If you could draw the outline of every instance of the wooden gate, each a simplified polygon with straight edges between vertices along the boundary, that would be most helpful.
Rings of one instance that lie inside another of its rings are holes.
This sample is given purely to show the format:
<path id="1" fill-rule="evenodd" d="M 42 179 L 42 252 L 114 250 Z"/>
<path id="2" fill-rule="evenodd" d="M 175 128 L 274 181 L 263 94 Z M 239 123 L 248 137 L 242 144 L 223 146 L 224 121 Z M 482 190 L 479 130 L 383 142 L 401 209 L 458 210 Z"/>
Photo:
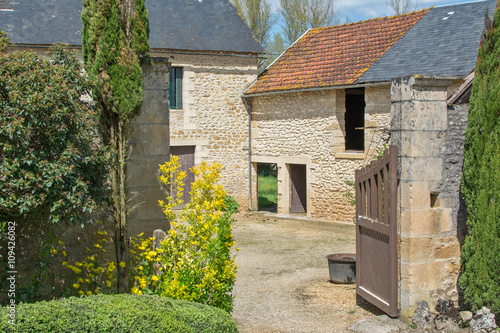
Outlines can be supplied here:
<path id="1" fill-rule="evenodd" d="M 397 153 L 396 146 L 390 146 L 383 154 L 364 168 L 357 170 L 355 175 L 356 197 L 356 249 L 357 253 L 356 270 L 356 288 L 357 294 L 382 310 L 392 317 L 396 317 L 398 313 L 398 299 L 397 292 L 398 288 L 397 224 Z"/>

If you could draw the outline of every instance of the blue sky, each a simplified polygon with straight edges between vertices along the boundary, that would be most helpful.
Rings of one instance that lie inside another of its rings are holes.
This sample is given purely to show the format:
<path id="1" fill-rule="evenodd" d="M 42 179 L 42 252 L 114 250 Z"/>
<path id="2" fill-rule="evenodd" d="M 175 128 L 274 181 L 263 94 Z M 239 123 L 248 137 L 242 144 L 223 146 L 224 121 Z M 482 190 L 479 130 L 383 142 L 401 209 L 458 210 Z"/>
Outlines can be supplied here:
<path id="1" fill-rule="evenodd" d="M 353 22 L 379 17 L 391 16 L 395 14 L 390 7 L 386 5 L 386 0 L 335 0 L 336 6 L 339 13 L 339 17 L 343 19 L 347 17 Z M 421 0 L 418 9 L 428 8 L 434 6 L 438 6 L 469 2 L 476 2 L 473 0 Z M 273 3 L 276 9 L 280 0 L 272 0 Z"/>
<path id="2" fill-rule="evenodd" d="M 394 15 L 394 11 L 387 5 L 385 0 L 336 0 L 336 7 L 340 14 L 341 18 L 349 17 L 352 22 L 378 17 L 381 17 Z M 421 0 L 418 9 L 428 8 L 434 6 L 439 6 L 446 5 L 469 2 L 475 2 L 470 0 Z"/>

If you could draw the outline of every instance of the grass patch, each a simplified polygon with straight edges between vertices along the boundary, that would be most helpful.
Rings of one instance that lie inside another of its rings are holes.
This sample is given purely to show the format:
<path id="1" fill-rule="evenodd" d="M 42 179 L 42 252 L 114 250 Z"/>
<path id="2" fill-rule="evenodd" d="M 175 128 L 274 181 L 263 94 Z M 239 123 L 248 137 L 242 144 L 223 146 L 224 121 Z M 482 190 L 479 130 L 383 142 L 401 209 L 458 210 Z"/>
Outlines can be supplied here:
<path id="1" fill-rule="evenodd" d="M 271 175 L 267 176 L 259 175 L 258 178 L 258 201 L 259 207 L 268 207 L 277 204 L 277 178 Z"/>

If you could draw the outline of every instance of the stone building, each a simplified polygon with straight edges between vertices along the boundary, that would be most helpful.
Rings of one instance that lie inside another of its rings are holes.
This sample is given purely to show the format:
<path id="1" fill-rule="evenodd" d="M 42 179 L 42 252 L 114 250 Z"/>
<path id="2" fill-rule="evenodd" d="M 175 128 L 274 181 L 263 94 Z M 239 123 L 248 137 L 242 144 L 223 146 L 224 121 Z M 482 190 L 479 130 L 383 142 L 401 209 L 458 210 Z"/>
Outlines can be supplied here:
<path id="1" fill-rule="evenodd" d="M 257 168 L 259 163 L 276 163 L 278 172 L 278 214 L 305 213 L 309 218 L 353 222 L 355 208 L 344 194 L 355 191 L 346 181 L 354 181 L 354 170 L 367 164 L 385 144 L 396 145 L 398 157 L 397 252 L 397 288 L 399 316 L 408 322 L 418 302 L 426 300 L 433 310 L 439 298 L 458 300 L 457 282 L 460 268 L 460 243 L 463 239 L 464 223 L 463 205 L 460 199 L 460 186 L 463 158 L 463 143 L 467 118 L 467 92 L 470 87 L 484 25 L 486 11 L 494 13 L 495 1 L 480 1 L 468 3 L 437 7 L 402 15 L 325 28 L 311 29 L 287 50 L 244 93 L 251 117 L 252 207 L 257 209 Z"/>
<path id="2" fill-rule="evenodd" d="M 144 102 L 141 114 L 133 120 L 130 136 L 131 153 L 128 168 L 129 175 L 128 186 L 132 206 L 136 206 L 129 215 L 130 234 L 144 232 L 149 235 L 156 228 L 168 229 L 168 225 L 157 201 L 165 197 L 157 180 L 158 165 L 168 160 L 169 151 L 181 156 L 183 167 L 187 169 L 205 160 L 211 162 L 217 161 L 223 165 L 221 181 L 228 193 L 237 199 L 243 208 L 248 207 L 248 115 L 240 96 L 243 91 L 257 76 L 257 68 L 264 51 L 229 0 L 200 1 L 196 0 L 147 0 L 146 5 L 149 11 L 151 56 L 155 67 L 144 72 Z M 40 53 L 45 52 L 51 44 L 61 42 L 68 44 L 81 55 L 81 0 L 41 0 L 26 2 L 0 2 L 0 28 L 4 30 L 16 50 L 34 50 Z"/>
<path id="3" fill-rule="evenodd" d="M 483 30 L 486 1 L 474 3 L 437 7 L 398 16 L 375 19 L 332 27 L 312 29 L 307 32 L 266 69 L 244 94 L 252 116 L 251 149 L 252 169 L 252 207 L 257 210 L 257 164 L 262 163 L 276 164 L 278 169 L 278 214 L 301 212 L 311 218 L 351 222 L 354 215 L 354 207 L 346 193 L 353 192 L 353 187 L 347 183 L 354 180 L 354 170 L 370 161 L 380 148 L 389 143 L 391 115 L 391 79 L 412 74 L 429 75 L 443 75 L 455 78 L 448 90 L 449 95 L 462 83 L 462 78 L 474 68 L 481 34 Z"/>

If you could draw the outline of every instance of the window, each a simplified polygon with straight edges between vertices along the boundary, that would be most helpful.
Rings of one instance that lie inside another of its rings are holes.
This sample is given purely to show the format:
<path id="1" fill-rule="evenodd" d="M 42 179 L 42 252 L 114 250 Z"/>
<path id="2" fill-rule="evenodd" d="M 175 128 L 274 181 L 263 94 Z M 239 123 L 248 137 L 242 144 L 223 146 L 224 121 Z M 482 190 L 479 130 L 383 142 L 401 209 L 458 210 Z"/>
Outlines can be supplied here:
<path id="1" fill-rule="evenodd" d="M 364 97 L 365 93 L 364 88 L 357 88 L 355 89 L 346 89 L 345 92 L 346 96 L 345 103 L 346 108 L 345 119 L 345 149 L 353 151 L 364 151 L 364 124 L 365 102 Z"/>
<path id="2" fill-rule="evenodd" d="M 170 77 L 169 81 L 170 87 L 170 109 L 182 109 L 182 81 L 183 71 L 181 67 L 172 67 L 170 73 Z"/>

